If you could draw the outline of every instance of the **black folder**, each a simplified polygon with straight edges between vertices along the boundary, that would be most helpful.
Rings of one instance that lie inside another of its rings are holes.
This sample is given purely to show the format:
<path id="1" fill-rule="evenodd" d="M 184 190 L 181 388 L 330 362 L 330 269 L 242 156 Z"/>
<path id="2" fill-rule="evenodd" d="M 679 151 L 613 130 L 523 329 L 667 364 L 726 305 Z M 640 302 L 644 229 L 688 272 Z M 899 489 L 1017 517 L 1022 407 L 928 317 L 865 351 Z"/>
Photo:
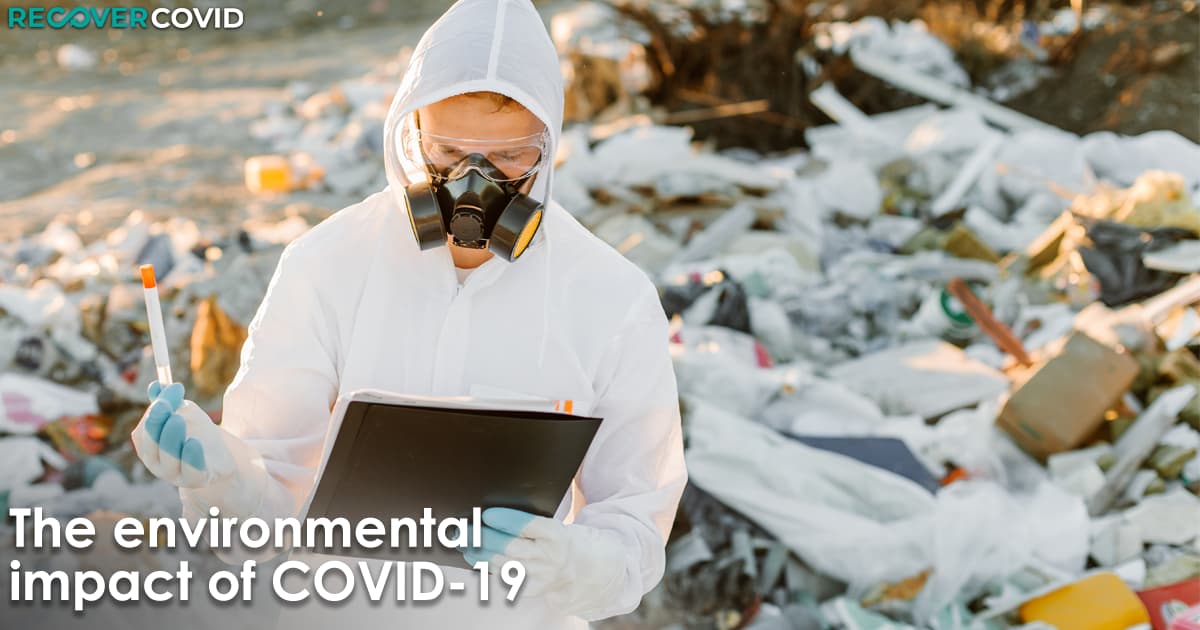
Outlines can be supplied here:
<path id="1" fill-rule="evenodd" d="M 450 408 L 417 404 L 350 399 L 332 438 L 333 442 L 308 506 L 307 518 L 346 518 L 352 526 L 365 517 L 379 518 L 387 529 L 391 518 L 410 518 L 419 521 L 428 507 L 435 518 L 469 518 L 473 508 L 508 507 L 551 518 L 568 490 L 600 425 L 601 419 L 558 413 L 504 409 Z M 431 549 L 393 548 L 386 544 L 376 549 L 337 546 L 314 548 L 317 553 L 387 560 L 425 560 L 448 566 L 467 567 L 460 550 L 437 547 Z"/>

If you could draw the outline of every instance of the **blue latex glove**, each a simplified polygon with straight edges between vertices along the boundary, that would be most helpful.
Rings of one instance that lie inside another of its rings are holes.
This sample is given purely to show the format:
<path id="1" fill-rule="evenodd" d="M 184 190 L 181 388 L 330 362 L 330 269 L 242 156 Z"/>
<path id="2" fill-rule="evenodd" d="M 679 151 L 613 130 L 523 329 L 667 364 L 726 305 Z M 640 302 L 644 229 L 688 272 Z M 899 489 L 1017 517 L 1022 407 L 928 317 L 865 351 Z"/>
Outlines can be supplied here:
<path id="1" fill-rule="evenodd" d="M 464 557 L 470 565 L 482 561 L 488 562 L 490 571 L 497 574 L 507 561 L 517 561 L 525 565 L 526 581 L 520 594 L 544 597 L 548 605 L 564 614 L 588 618 L 588 613 L 608 606 L 621 592 L 624 584 L 625 554 L 620 538 L 616 533 L 578 524 L 567 524 L 551 519 L 508 508 L 488 508 L 482 514 L 481 547 L 464 551 Z"/>
<path id="2" fill-rule="evenodd" d="M 153 474 L 181 488 L 197 488 L 209 486 L 220 477 L 232 474 L 237 467 L 221 430 L 204 411 L 190 401 L 185 400 L 183 385 L 176 383 L 164 387 L 157 381 L 148 387 L 148 397 L 151 403 L 132 436 L 135 449 L 142 461 Z"/>
<path id="3" fill-rule="evenodd" d="M 148 387 L 148 397 L 151 403 L 146 418 L 146 431 L 163 452 L 200 471 L 206 470 L 206 465 L 203 447 L 197 439 L 187 437 L 186 422 L 182 416 L 176 413 L 183 405 L 185 390 L 181 383 L 173 383 L 165 388 L 157 380 Z"/>

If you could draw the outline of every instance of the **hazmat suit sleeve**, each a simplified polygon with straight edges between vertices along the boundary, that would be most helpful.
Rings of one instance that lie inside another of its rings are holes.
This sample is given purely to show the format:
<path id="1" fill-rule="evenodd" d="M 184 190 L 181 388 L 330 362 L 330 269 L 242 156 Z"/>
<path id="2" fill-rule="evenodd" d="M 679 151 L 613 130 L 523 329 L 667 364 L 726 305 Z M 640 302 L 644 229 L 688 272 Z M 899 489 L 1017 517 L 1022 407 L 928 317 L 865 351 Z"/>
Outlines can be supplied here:
<path id="1" fill-rule="evenodd" d="M 186 519 L 206 516 L 211 505 L 220 508 L 222 515 L 244 519 L 254 516 L 267 519 L 296 516 L 312 485 L 337 388 L 334 318 L 317 290 L 321 277 L 306 247 L 310 242 L 302 238 L 285 249 L 263 300 L 248 329 L 248 337 L 241 351 L 241 366 L 224 397 L 221 427 L 261 459 L 266 474 L 263 482 L 247 492 L 219 493 L 212 488 L 180 489 Z"/>
<path id="2" fill-rule="evenodd" d="M 587 503 L 574 518 L 576 523 L 612 531 L 621 536 L 625 553 L 624 583 L 617 597 L 602 609 L 586 615 L 590 621 L 633 611 L 643 596 L 660 581 L 665 569 L 665 545 L 686 480 L 677 388 L 668 346 L 667 322 L 656 295 L 648 285 L 640 300 L 634 305 L 602 361 L 597 376 L 598 402 L 593 414 L 604 419 L 580 471 L 580 488 Z"/>

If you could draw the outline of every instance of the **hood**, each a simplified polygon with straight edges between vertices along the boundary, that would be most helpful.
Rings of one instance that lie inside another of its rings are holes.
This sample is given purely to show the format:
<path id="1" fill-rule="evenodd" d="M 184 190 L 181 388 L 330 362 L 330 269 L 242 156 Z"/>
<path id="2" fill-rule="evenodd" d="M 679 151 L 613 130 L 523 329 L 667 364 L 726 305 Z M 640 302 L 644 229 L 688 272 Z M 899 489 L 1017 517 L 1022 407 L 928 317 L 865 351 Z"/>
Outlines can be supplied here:
<path id="1" fill-rule="evenodd" d="M 458 94 L 480 91 L 496 92 L 514 99 L 540 119 L 550 132 L 547 163 L 528 194 L 545 205 L 546 217 L 526 252 L 542 249 L 545 290 L 550 291 L 551 248 L 547 237 L 548 215 L 554 211 L 551 194 L 554 172 L 553 164 L 561 134 L 564 103 L 564 86 L 557 53 L 544 22 L 530 0 L 458 0 L 423 35 L 412 54 L 404 77 L 390 107 L 384 129 L 385 170 L 392 196 L 401 196 L 407 185 L 428 179 L 423 171 L 405 172 L 398 158 L 398 131 L 405 120 L 421 107 Z M 548 298 L 543 303 L 538 366 L 544 364 L 550 319 Z"/>
<path id="2" fill-rule="evenodd" d="M 553 160 L 561 132 L 564 100 L 563 81 L 557 53 L 544 23 L 530 0 L 458 0 L 426 31 L 413 52 L 406 73 L 390 107 L 385 125 L 385 171 L 394 195 L 408 185 L 426 179 L 425 172 L 406 172 L 397 157 L 399 128 L 418 108 L 458 94 L 481 91 L 497 92 L 514 99 L 540 119 L 550 132 L 549 160 L 535 181 L 530 196 L 549 206 L 553 179 Z"/>

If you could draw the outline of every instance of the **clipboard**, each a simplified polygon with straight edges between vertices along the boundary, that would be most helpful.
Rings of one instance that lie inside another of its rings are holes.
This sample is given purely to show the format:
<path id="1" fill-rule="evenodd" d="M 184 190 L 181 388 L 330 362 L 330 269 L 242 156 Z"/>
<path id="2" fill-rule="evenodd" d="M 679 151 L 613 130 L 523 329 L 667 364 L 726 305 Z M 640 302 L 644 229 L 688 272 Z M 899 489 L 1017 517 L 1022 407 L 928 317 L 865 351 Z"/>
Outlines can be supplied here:
<path id="1" fill-rule="evenodd" d="M 472 508 L 508 507 L 551 518 L 567 492 L 601 423 L 601 419 L 546 411 L 551 401 L 543 402 L 402 396 L 365 389 L 340 398 L 334 410 L 316 483 L 302 514 L 307 518 L 346 518 L 352 527 L 362 518 L 379 518 L 387 529 L 391 518 L 410 518 L 419 521 L 428 507 L 435 518 L 469 518 Z M 428 561 L 447 566 L 468 567 L 459 550 L 435 546 L 431 548 L 392 548 L 385 544 L 376 549 L 361 548 L 352 540 L 352 546 L 323 547 L 312 550 L 319 554 L 387 560 Z"/>

